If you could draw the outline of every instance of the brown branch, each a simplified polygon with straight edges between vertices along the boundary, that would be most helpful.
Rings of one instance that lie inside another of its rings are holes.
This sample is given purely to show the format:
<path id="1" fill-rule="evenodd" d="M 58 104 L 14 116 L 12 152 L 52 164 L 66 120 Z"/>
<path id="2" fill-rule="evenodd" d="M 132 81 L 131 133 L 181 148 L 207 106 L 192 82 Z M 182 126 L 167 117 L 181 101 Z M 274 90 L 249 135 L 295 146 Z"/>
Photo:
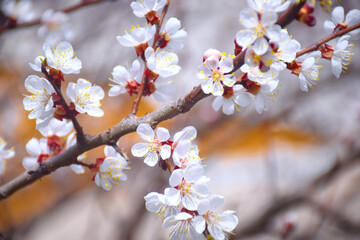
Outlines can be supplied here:
<path id="1" fill-rule="evenodd" d="M 331 40 L 340 36 L 342 36 L 356 29 L 360 28 L 360 24 L 358 24 L 351 27 L 348 27 L 342 30 L 338 31 L 335 32 L 328 36 L 313 44 L 308 47 L 305 48 L 298 52 L 297 53 L 296 57 L 298 57 L 307 53 L 318 50 L 319 47 L 325 43 Z"/>
<path id="2" fill-rule="evenodd" d="M 108 0 L 83 0 L 78 3 L 68 7 L 58 10 L 56 11 L 67 13 L 69 13 L 84 7 L 95 4 L 100 3 L 106 1 L 110 1 Z M 5 26 L 0 26 L 0 34 L 5 31 L 15 29 L 24 28 L 33 26 L 38 25 L 41 23 L 41 17 L 24 23 L 18 24 L 14 26 L 10 25 L 11 26 L 3 25 Z"/>
<path id="3" fill-rule="evenodd" d="M 51 173 L 61 167 L 68 166 L 71 164 L 76 163 L 77 156 L 87 151 L 102 145 L 112 145 L 121 137 L 129 133 L 136 131 L 137 126 L 141 123 L 148 123 L 154 127 L 161 122 L 172 118 L 182 113 L 188 112 L 196 103 L 208 95 L 204 94 L 200 86 L 197 86 L 188 94 L 184 97 L 177 100 L 157 110 L 142 117 L 137 118 L 129 117 L 125 118 L 119 123 L 113 127 L 98 134 L 92 136 L 88 136 L 85 144 L 81 145 L 77 143 L 60 154 L 51 158 L 42 164 L 39 169 L 30 173 L 26 172 L 0 187 L 0 199 L 5 199 L 18 190 Z"/>
<path id="4" fill-rule="evenodd" d="M 77 120 L 75 115 L 73 111 L 70 110 L 62 93 L 60 88 L 56 85 L 54 79 L 46 70 L 46 69 L 45 65 L 42 65 L 41 71 L 46 77 L 49 82 L 50 82 L 60 99 L 61 104 L 64 108 L 68 117 L 70 117 L 71 122 L 72 121 L 75 131 L 76 131 L 77 141 L 79 145 L 83 145 L 85 142 L 85 136 L 83 132 L 82 128 Z"/>

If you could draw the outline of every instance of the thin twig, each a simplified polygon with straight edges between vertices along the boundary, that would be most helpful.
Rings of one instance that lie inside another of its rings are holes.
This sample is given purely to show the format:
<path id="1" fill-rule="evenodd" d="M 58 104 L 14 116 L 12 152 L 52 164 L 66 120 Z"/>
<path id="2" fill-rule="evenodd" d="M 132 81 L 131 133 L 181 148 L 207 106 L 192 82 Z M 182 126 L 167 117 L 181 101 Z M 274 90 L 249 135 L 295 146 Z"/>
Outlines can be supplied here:
<path id="1" fill-rule="evenodd" d="M 84 7 L 95 4 L 103 2 L 109 0 L 87 0 L 85 1 L 80 1 L 80 2 L 69 7 L 67 7 L 56 11 L 67 13 L 69 13 Z M 16 26 L 11 26 L 3 25 L 5 26 L 0 26 L 0 34 L 5 31 L 10 30 L 16 29 L 29 27 L 33 26 L 38 25 L 41 23 L 41 17 L 30 21 L 15 25 Z"/>
<path id="2" fill-rule="evenodd" d="M 147 83 L 147 74 L 149 70 L 148 71 L 147 65 L 145 60 L 145 66 L 141 82 L 139 91 L 131 109 L 131 115 L 136 116 L 136 114 L 138 110 L 141 99 L 143 95 L 144 90 Z M 155 51 L 160 32 L 160 29 L 162 25 L 170 3 L 170 1 L 167 1 L 167 2 L 163 9 L 159 23 L 160 24 L 156 24 L 156 30 L 152 47 L 154 50 Z"/>
<path id="3" fill-rule="evenodd" d="M 54 81 L 53 77 L 47 72 L 45 66 L 43 65 L 41 71 L 42 69 L 42 72 L 46 77 L 49 82 L 50 82 L 60 99 L 61 104 L 64 108 L 68 117 L 70 117 L 71 120 L 73 124 L 74 128 L 76 132 L 78 145 L 81 146 L 84 144 L 85 144 L 85 136 L 83 132 L 82 128 L 77 120 L 75 115 L 74 115 L 73 111 L 70 110 L 62 93 L 60 88 L 58 88 Z"/>
<path id="4" fill-rule="evenodd" d="M 358 24 L 351 27 L 348 27 L 342 30 L 338 31 L 335 32 L 328 36 L 313 44 L 308 47 L 305 48 L 298 52 L 297 53 L 296 57 L 298 57 L 307 53 L 318 50 L 319 47 L 325 43 L 333 39 L 344 35 L 356 29 L 360 28 L 360 24 Z"/>

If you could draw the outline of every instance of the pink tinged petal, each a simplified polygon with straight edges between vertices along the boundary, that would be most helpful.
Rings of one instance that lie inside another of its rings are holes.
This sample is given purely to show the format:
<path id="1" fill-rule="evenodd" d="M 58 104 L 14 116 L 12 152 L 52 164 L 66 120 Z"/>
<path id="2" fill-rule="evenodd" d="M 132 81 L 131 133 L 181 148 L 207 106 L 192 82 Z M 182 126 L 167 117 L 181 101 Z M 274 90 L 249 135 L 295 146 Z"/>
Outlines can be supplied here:
<path id="1" fill-rule="evenodd" d="M 221 96 L 217 96 L 219 97 L 216 97 L 212 103 L 212 106 L 216 112 L 217 111 L 221 108 L 222 104 L 223 106 L 224 98 Z"/>
<path id="2" fill-rule="evenodd" d="M 348 26 L 352 26 L 356 25 L 360 23 L 360 10 L 356 9 L 353 9 L 349 11 L 346 16 L 345 22 Z"/>
<path id="3" fill-rule="evenodd" d="M 198 234 L 202 234 L 205 230 L 205 221 L 204 217 L 200 216 L 195 216 L 193 219 L 193 225 L 195 230 Z"/>
<path id="4" fill-rule="evenodd" d="M 225 212 L 220 217 L 219 215 L 220 220 L 219 223 L 223 230 L 227 232 L 230 232 L 234 230 L 238 223 L 238 219 L 237 216 L 233 215 L 229 213 L 227 213 L 228 211 L 227 211 Z M 229 211 L 230 213 L 231 212 L 233 211 Z"/>
<path id="5" fill-rule="evenodd" d="M 164 192 L 165 196 L 165 204 L 168 205 L 173 206 L 177 206 L 179 205 L 181 201 L 181 197 L 180 193 L 177 189 L 173 188 L 166 188 Z"/>
<path id="6" fill-rule="evenodd" d="M 184 171 L 184 177 L 187 182 L 193 182 L 197 181 L 203 176 L 204 172 L 203 167 L 200 165 L 196 164 L 192 164 L 188 166 L 187 166 L 185 170 Z"/>
<path id="7" fill-rule="evenodd" d="M 235 109 L 234 102 L 233 103 L 232 99 L 225 99 L 223 106 L 223 108 L 222 109 L 224 114 L 229 115 L 233 114 Z"/>
<path id="8" fill-rule="evenodd" d="M 209 69 L 210 70 L 217 70 L 217 69 L 219 66 L 219 59 L 215 56 L 210 56 L 210 57 L 206 59 L 204 63 L 205 63 L 205 67 Z"/>
<path id="9" fill-rule="evenodd" d="M 159 159 L 159 157 L 157 153 L 155 152 L 150 152 L 146 157 L 144 160 L 144 163 L 147 164 L 147 165 L 152 167 L 156 165 Z"/>
<path id="10" fill-rule="evenodd" d="M 332 14 L 332 21 L 336 24 L 344 22 L 344 8 L 340 6 L 339 6 L 335 8 L 334 7 Z"/>
<path id="11" fill-rule="evenodd" d="M 163 145 L 160 150 L 160 154 L 161 158 L 165 160 L 166 159 L 170 158 L 171 154 L 171 147 L 168 145 Z"/>
<path id="12" fill-rule="evenodd" d="M 331 21 L 327 20 L 324 22 L 324 29 L 327 34 L 331 34 L 334 30 L 335 26 L 336 28 L 335 24 Z"/>
<path id="13" fill-rule="evenodd" d="M 148 145 L 149 144 L 143 143 L 137 143 L 132 147 L 131 151 L 133 155 L 133 156 L 138 157 L 142 157 L 146 155 L 149 151 L 150 149 Z"/>
<path id="14" fill-rule="evenodd" d="M 337 59 L 339 58 L 333 56 L 331 59 L 331 63 L 333 75 L 334 74 L 338 80 L 342 71 L 342 66 L 341 59 Z"/>
<path id="15" fill-rule="evenodd" d="M 37 162 L 37 158 L 33 157 L 25 157 L 22 162 L 22 164 L 27 171 L 34 170 L 36 170 L 39 166 L 39 164 Z"/>
<path id="16" fill-rule="evenodd" d="M 150 126 L 149 124 L 145 123 L 141 123 L 137 128 L 137 132 L 140 136 L 143 139 L 150 142 L 150 141 L 154 139 L 155 135 L 154 131 L 153 130 Z"/>
<path id="17" fill-rule="evenodd" d="M 71 164 L 70 167 L 75 173 L 79 174 L 83 174 L 85 171 L 83 167 L 81 165 L 77 164 Z"/>
<path id="18" fill-rule="evenodd" d="M 182 169 L 177 169 L 175 170 L 174 170 L 169 179 L 169 182 L 170 186 L 175 187 L 181 184 L 182 181 L 184 177 L 184 170 Z"/>
<path id="19" fill-rule="evenodd" d="M 249 8 L 244 8 L 246 9 L 241 10 L 239 16 L 239 20 L 242 25 L 247 28 L 254 28 L 259 24 L 257 12 Z"/>
<path id="20" fill-rule="evenodd" d="M 262 55 L 266 53 L 266 52 L 269 48 L 269 44 L 267 40 L 263 37 L 258 37 L 253 46 L 253 49 L 256 55 Z"/>

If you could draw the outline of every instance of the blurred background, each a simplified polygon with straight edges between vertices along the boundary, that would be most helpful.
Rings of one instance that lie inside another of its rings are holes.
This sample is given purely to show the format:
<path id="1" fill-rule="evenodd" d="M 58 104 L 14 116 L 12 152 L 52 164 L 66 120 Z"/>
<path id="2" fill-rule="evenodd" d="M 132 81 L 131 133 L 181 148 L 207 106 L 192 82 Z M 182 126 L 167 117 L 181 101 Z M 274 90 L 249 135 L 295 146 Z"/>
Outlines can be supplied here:
<path id="1" fill-rule="evenodd" d="M 211 106 L 212 96 L 202 100 L 188 113 L 162 123 L 160 127 L 167 127 L 172 134 L 191 124 L 198 129 L 197 143 L 206 166 L 205 174 L 211 178 L 209 186 L 211 192 L 225 196 L 225 208 L 235 210 L 240 222 L 230 239 L 360 239 L 360 93 L 360 63 L 358 42 L 354 42 L 354 56 L 348 70 L 338 80 L 331 73 L 330 62 L 323 60 L 319 84 L 308 93 L 300 92 L 297 77 L 284 70 L 280 78 L 281 86 L 277 97 L 273 99 L 269 111 L 259 114 L 251 106 L 232 116 L 227 116 L 213 110 Z M 131 156 L 130 148 L 140 138 L 134 133 L 121 138 L 119 145 L 130 158 L 131 170 L 125 171 L 129 179 L 108 192 L 98 188 L 92 180 L 94 173 L 87 170 L 84 175 L 77 175 L 68 168 L 62 168 L 0 202 L 0 239 L 28 240 L 93 239 L 121 240 L 168 239 L 168 230 L 161 228 L 161 219 L 155 219 L 155 215 L 146 211 L 143 196 L 152 191 L 162 192 L 167 185 L 169 173 L 143 164 L 143 160 Z M 0 134 L 16 152 L 15 157 L 7 161 L 5 174 L 0 178 L 0 186 L 23 172 L 22 159 L 26 156 L 25 143 L 33 137 L 40 138 L 41 134 L 35 130 L 35 121 L 27 119 L 28 113 L 23 109 L 24 80 L 29 74 L 40 75 L 28 66 L 42 51 L 43 41 L 37 37 L 38 26 L 6 31 L 0 35 Z M 80 75 L 66 75 L 66 81 L 75 81 L 80 77 L 102 86 L 107 94 L 112 70 L 116 65 L 132 62 L 136 57 L 134 49 L 122 47 L 115 38 L 136 24 L 144 25 L 144 20 L 133 16 L 129 0 L 107 1 L 80 9 L 69 14 L 73 37 L 71 42 L 83 66 Z M 178 17 L 188 34 L 184 48 L 178 52 L 182 71 L 173 78 L 177 91 L 172 100 L 183 96 L 200 83 L 195 74 L 196 67 L 201 64 L 203 52 L 210 47 L 232 54 L 234 37 L 240 27 L 238 17 L 239 11 L 246 6 L 246 1 L 228 0 L 172 0 L 167 17 Z M 101 118 L 80 115 L 79 121 L 87 134 L 94 134 L 113 126 L 129 113 L 133 99 L 126 95 L 104 98 L 102 108 L 106 114 Z M 288 26 L 289 33 L 305 47 L 326 36 L 323 26 L 324 21 L 332 17 L 318 6 L 314 13 L 318 23 L 312 29 L 297 21 Z M 36 0 L 31 8 L 37 18 L 47 9 L 60 9 L 73 5 L 79 1 Z M 150 97 L 143 100 L 140 105 L 139 116 L 154 110 L 162 105 Z M 87 162 L 92 163 L 98 157 L 103 157 L 103 147 L 88 152 Z M 347 12 L 351 9 L 360 7 L 359 0 L 340 2 Z"/>

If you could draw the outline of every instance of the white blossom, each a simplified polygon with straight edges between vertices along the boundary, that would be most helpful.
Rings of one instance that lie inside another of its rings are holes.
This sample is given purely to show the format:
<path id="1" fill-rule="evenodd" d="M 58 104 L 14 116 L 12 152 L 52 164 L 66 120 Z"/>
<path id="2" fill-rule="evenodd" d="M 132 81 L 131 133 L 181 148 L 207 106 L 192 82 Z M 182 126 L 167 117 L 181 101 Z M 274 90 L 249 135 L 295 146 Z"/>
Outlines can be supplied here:
<path id="1" fill-rule="evenodd" d="M 153 38 L 156 31 L 156 27 L 154 25 L 152 26 L 149 25 L 144 28 L 138 26 L 138 27 L 133 26 L 130 30 L 130 34 L 126 31 L 125 30 L 125 35 L 116 37 L 120 44 L 126 47 L 135 47 L 144 43 L 146 43 Z"/>
<path id="2" fill-rule="evenodd" d="M 316 51 L 302 57 L 302 59 L 306 59 L 301 62 L 301 71 L 299 74 L 299 79 L 300 89 L 307 92 L 308 91 L 308 87 L 313 87 L 319 79 L 319 70 L 322 66 L 318 64 L 319 60 L 321 57 L 321 53 L 320 51 Z"/>
<path id="3" fill-rule="evenodd" d="M 157 218 L 159 215 L 162 219 L 162 221 L 166 218 L 172 215 L 175 215 L 181 211 L 179 210 L 181 210 L 179 206 L 173 206 L 167 205 L 165 199 L 165 195 L 154 192 L 150 192 L 152 193 L 147 194 L 144 198 L 146 202 L 145 205 L 147 210 L 156 214 Z"/>
<path id="4" fill-rule="evenodd" d="M 197 240 L 206 240 L 205 236 L 203 234 L 199 234 L 196 232 L 194 227 L 192 223 L 193 217 L 193 216 L 188 213 L 184 212 L 181 212 L 176 215 L 173 215 L 165 219 L 163 223 L 163 228 L 173 227 L 169 235 L 169 239 L 172 240 L 184 240 L 188 239 Z"/>
<path id="5" fill-rule="evenodd" d="M 275 12 L 280 12 L 284 11 L 288 8 L 291 3 L 291 1 L 283 0 L 247 0 L 249 6 L 254 10 L 260 13 L 261 13 L 265 10 L 269 10 L 269 9 Z"/>
<path id="6" fill-rule="evenodd" d="M 170 158 L 171 153 L 171 149 L 170 145 L 164 143 L 171 137 L 167 129 L 160 127 L 156 129 L 156 135 L 154 131 L 150 126 L 150 125 L 146 123 L 141 123 L 137 128 L 137 132 L 141 138 L 147 141 L 147 143 L 137 143 L 133 146 L 131 150 L 132 154 L 136 157 L 141 157 L 145 156 L 144 163 L 150 166 L 155 166 L 159 159 L 159 154 L 163 160 Z"/>
<path id="7" fill-rule="evenodd" d="M 73 36 L 73 32 L 71 26 L 69 22 L 69 15 L 63 12 L 55 12 L 51 9 L 47 9 L 43 14 L 41 18 L 41 22 L 42 26 L 38 30 L 38 37 L 43 40 L 47 43 L 52 44 L 56 42 L 67 41 L 72 40 Z"/>
<path id="8" fill-rule="evenodd" d="M 183 43 L 187 35 L 186 31 L 184 29 L 180 29 L 181 25 L 181 23 L 177 18 L 171 17 L 173 18 L 168 19 L 164 26 L 162 28 L 161 35 L 162 35 L 164 39 L 162 43 L 160 44 L 160 48 L 164 48 L 175 51 L 182 49 L 184 45 Z"/>
<path id="9" fill-rule="evenodd" d="M 67 42 L 61 42 L 55 47 L 51 47 L 47 42 L 43 46 L 43 51 L 45 56 L 38 56 L 35 60 L 35 64 L 29 63 L 33 70 L 37 71 L 41 71 L 41 60 L 44 60 L 46 58 L 48 66 L 55 69 L 59 70 L 65 74 L 78 74 L 82 66 L 81 62 L 76 56 L 71 44 Z"/>
<path id="10" fill-rule="evenodd" d="M 219 209 L 223 205 L 224 199 L 222 196 L 214 195 L 201 201 L 198 206 L 198 210 L 199 216 L 194 217 L 193 221 L 193 225 L 198 234 L 202 234 L 206 228 L 212 237 L 216 240 L 220 240 L 227 239 L 226 233 L 233 231 L 238 223 L 238 219 L 233 213 L 235 212 L 229 210 L 224 212 L 220 214 L 217 213 Z"/>
<path id="11" fill-rule="evenodd" d="M 347 67 L 350 63 L 351 59 L 354 54 L 352 52 L 353 43 L 349 43 L 350 36 L 349 35 L 345 35 L 341 37 L 340 37 L 337 42 L 334 48 L 333 57 L 332 55 L 331 61 L 332 71 L 334 75 L 338 78 L 340 77 L 341 72 L 345 69 L 347 69 Z"/>
<path id="12" fill-rule="evenodd" d="M 5 171 L 6 162 L 5 159 L 9 159 L 13 157 L 15 154 L 15 152 L 13 148 L 9 149 L 5 149 L 7 143 L 4 139 L 0 137 L 0 176 L 2 176 Z"/>
<path id="13" fill-rule="evenodd" d="M 44 78 L 40 78 L 34 75 L 31 75 L 25 79 L 25 87 L 29 93 L 33 95 L 24 95 L 25 97 L 23 100 L 24 107 L 26 111 L 31 111 L 28 117 L 31 119 L 39 118 L 44 119 L 49 117 L 53 115 L 54 109 L 53 111 L 54 104 L 53 100 L 52 95 L 55 91 L 49 81 Z"/>
<path id="14" fill-rule="evenodd" d="M 53 118 L 49 123 L 49 125 L 44 128 L 40 129 L 41 134 L 45 137 L 55 136 L 62 137 L 63 137 L 69 134 L 73 129 L 73 125 L 71 121 L 68 121 L 64 119 L 61 121 L 57 119 Z"/>
<path id="15" fill-rule="evenodd" d="M 139 0 L 132 2 L 130 5 L 133 10 L 134 15 L 138 17 L 145 17 L 146 14 L 152 11 L 157 11 L 164 7 L 167 1 L 168 0 Z"/>
<path id="16" fill-rule="evenodd" d="M 118 185 L 119 181 L 124 181 L 128 178 L 123 172 L 124 169 L 129 169 L 128 164 L 125 158 L 120 155 L 114 148 L 109 146 L 105 146 L 104 152 L 106 157 L 103 162 L 100 166 L 98 171 L 95 177 L 95 182 L 98 186 L 103 188 L 103 189 L 108 191 L 112 189 L 113 185 Z"/>
<path id="17" fill-rule="evenodd" d="M 360 23 L 360 10 L 356 9 L 353 9 L 348 12 L 345 17 L 344 10 L 345 9 L 341 6 L 337 6 L 339 7 L 334 8 L 332 12 L 332 21 L 326 20 L 324 23 L 324 27 L 325 31 L 329 34 L 333 33 L 337 28 L 342 29 L 353 26 Z M 360 29 L 356 29 L 348 33 L 352 36 L 352 40 L 356 40 L 360 38 Z"/>
<path id="18" fill-rule="evenodd" d="M 233 69 L 233 62 L 232 57 L 226 57 L 226 54 L 223 54 L 220 59 L 216 56 L 213 55 L 205 59 L 202 65 L 198 66 L 197 71 L 197 76 L 201 81 L 201 86 L 203 91 L 207 94 L 211 93 L 215 96 L 221 96 L 224 92 L 224 86 L 232 87 L 235 83 L 235 79 L 234 79 L 232 74 L 224 75 L 229 72 Z"/>
<path id="19" fill-rule="evenodd" d="M 103 89 L 99 86 L 92 86 L 90 82 L 84 79 L 79 78 L 76 83 L 70 82 L 67 88 L 66 93 L 69 98 L 75 105 L 76 111 L 83 114 L 86 113 L 91 116 L 98 117 L 102 117 L 104 113 L 99 107 L 101 107 L 100 100 L 104 98 L 104 93 Z"/>
<path id="20" fill-rule="evenodd" d="M 212 104 L 213 108 L 217 111 L 222 107 L 222 110 L 224 114 L 230 115 L 234 113 L 234 112 L 236 108 L 238 112 L 239 111 L 239 107 L 246 107 L 251 104 L 251 99 L 245 88 L 241 85 L 237 84 L 231 88 L 232 93 L 230 94 L 225 94 L 222 96 L 217 96 L 214 100 Z"/>
<path id="21" fill-rule="evenodd" d="M 154 84 L 155 88 L 155 90 L 152 94 L 152 95 L 157 101 L 162 102 L 164 103 L 169 101 L 169 97 L 170 98 L 175 94 L 176 90 L 176 89 L 173 83 L 173 80 L 167 80 L 169 79 L 158 77 L 160 78 L 157 78 Z"/>
<path id="22" fill-rule="evenodd" d="M 147 63 L 147 67 L 153 72 L 165 78 L 172 76 L 176 74 L 180 71 L 181 67 L 177 65 L 178 61 L 178 57 L 175 53 L 162 50 L 158 48 L 155 52 L 152 47 L 148 47 L 145 52 L 145 55 Z"/>
<path id="23" fill-rule="evenodd" d="M 26 145 L 26 148 L 27 152 L 32 156 L 28 157 L 25 157 L 22 162 L 22 163 L 24 167 L 27 171 L 34 170 L 35 170 L 39 167 L 39 163 L 46 160 L 49 156 L 50 152 L 49 146 L 47 144 L 47 140 L 46 138 L 42 138 L 39 140 L 35 138 L 31 138 Z"/>
<path id="24" fill-rule="evenodd" d="M 169 183 L 171 187 L 165 189 L 165 200 L 168 204 L 173 206 L 177 206 L 181 203 L 186 209 L 194 211 L 197 210 L 198 205 L 201 200 L 209 195 L 209 191 L 207 186 L 202 179 L 204 171 L 202 166 L 197 164 L 190 164 L 184 169 L 177 169 L 173 171 L 169 179 Z"/>
<path id="25" fill-rule="evenodd" d="M 110 84 L 111 87 L 109 91 L 109 96 L 116 96 L 120 94 L 124 93 L 128 90 L 126 88 L 129 84 L 130 86 L 135 85 L 137 85 L 141 83 L 142 70 L 140 61 L 136 59 L 133 62 L 130 69 L 127 69 L 123 66 L 117 66 L 113 68 L 113 73 L 112 71 L 113 79 L 109 79 L 116 84 Z"/>
<path id="26" fill-rule="evenodd" d="M 277 20 L 277 14 L 274 12 L 267 9 L 262 12 L 259 20 L 258 12 L 248 8 L 244 8 L 240 13 L 240 23 L 246 28 L 239 31 L 236 35 L 236 41 L 238 45 L 244 48 L 248 48 L 252 44 L 256 55 L 261 55 L 268 51 L 269 47 L 269 42 L 265 37 L 268 33 L 272 31 L 272 27 L 273 27 Z M 278 30 L 278 28 L 275 29 Z"/>
<path id="27" fill-rule="evenodd" d="M 172 157 L 175 164 L 180 167 L 184 168 L 189 164 L 184 164 L 184 160 L 191 152 L 194 148 L 193 149 L 192 141 L 196 138 L 197 134 L 196 128 L 192 126 L 188 126 L 183 129 L 175 134 L 174 137 L 174 141 L 172 146 L 173 150 L 173 152 Z M 197 153 L 198 155 L 198 150 Z"/>

